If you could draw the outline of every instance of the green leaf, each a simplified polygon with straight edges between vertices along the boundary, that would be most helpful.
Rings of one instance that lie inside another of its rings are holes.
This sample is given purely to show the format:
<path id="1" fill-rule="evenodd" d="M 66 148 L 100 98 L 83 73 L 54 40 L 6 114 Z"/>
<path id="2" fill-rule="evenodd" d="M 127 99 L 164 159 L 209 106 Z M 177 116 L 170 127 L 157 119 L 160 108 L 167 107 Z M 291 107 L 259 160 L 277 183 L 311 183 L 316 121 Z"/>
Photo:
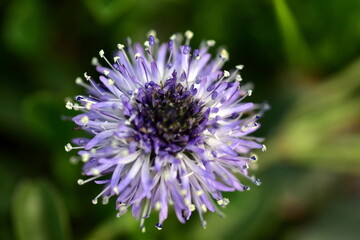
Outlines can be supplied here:
<path id="1" fill-rule="evenodd" d="M 47 182 L 41 181 L 21 181 L 15 190 L 12 201 L 12 217 L 16 236 L 20 240 L 45 240 L 49 239 L 56 240 L 66 240 L 70 239 L 69 232 L 69 226 L 66 211 L 63 205 L 63 203 L 59 195 Z"/>

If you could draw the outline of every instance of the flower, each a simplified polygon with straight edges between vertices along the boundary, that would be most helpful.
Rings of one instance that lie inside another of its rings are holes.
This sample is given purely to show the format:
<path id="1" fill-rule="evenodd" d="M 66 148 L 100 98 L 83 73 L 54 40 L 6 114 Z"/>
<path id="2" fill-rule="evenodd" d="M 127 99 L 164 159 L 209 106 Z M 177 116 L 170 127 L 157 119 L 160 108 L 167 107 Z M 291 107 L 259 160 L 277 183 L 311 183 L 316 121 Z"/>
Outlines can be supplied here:
<path id="1" fill-rule="evenodd" d="M 230 201 L 222 196 L 222 192 L 250 190 L 250 188 L 239 181 L 235 174 L 244 176 L 259 186 L 260 180 L 248 175 L 249 164 L 257 159 L 252 153 L 253 149 L 267 150 L 265 146 L 259 143 L 263 139 L 247 136 L 259 128 L 258 120 L 266 109 L 266 105 L 257 104 L 242 101 L 253 93 L 249 85 L 242 85 L 239 71 L 244 67 L 240 65 L 231 71 L 220 70 L 230 54 L 223 48 L 213 60 L 207 50 L 216 43 L 212 40 L 203 42 L 198 49 L 192 50 L 189 44 L 194 33 L 187 31 L 182 46 L 183 34 L 174 34 L 167 43 L 160 44 L 155 32 L 151 32 L 143 47 L 137 43 L 133 44 L 128 40 L 127 47 L 118 43 L 118 50 L 112 63 L 106 58 L 103 50 L 98 54 L 108 65 L 103 67 L 95 57 L 93 63 L 101 74 L 98 82 L 85 72 L 86 82 L 79 78 L 75 82 L 86 88 L 89 96 L 76 96 L 77 103 L 67 102 L 66 107 L 82 112 L 72 119 L 78 126 L 94 137 L 90 138 L 76 138 L 71 142 L 79 146 L 73 147 L 70 143 L 65 146 L 65 150 L 79 149 L 78 156 L 71 159 L 84 162 L 83 174 L 91 177 L 86 180 L 77 180 L 80 185 L 92 181 L 104 185 L 102 192 L 92 200 L 95 205 L 101 196 L 104 205 L 113 195 L 116 199 L 117 216 L 123 215 L 131 206 L 133 216 L 139 220 L 141 229 L 145 231 L 144 221 L 153 210 L 158 211 L 160 221 L 155 225 L 160 230 L 171 205 L 179 221 L 183 223 L 190 218 L 193 211 L 197 210 L 204 228 L 206 224 L 202 214 L 208 211 L 221 213 L 217 205 L 224 207 Z"/>

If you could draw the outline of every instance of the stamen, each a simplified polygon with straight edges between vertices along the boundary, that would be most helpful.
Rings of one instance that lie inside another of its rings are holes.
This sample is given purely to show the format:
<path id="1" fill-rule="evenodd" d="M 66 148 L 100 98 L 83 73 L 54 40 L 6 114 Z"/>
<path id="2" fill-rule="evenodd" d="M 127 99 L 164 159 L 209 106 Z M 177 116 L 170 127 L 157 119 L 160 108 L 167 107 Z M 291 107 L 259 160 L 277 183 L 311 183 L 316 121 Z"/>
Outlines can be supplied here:
<path id="1" fill-rule="evenodd" d="M 208 47 L 212 47 L 216 44 L 215 40 L 207 40 L 206 43 Z"/>
<path id="2" fill-rule="evenodd" d="M 142 231 L 145 232 L 145 228 L 144 224 L 146 215 L 150 204 L 150 200 L 148 199 L 146 199 L 145 205 L 143 209 L 143 211 L 141 217 L 140 224 L 140 228 L 142 228 Z"/>
<path id="3" fill-rule="evenodd" d="M 242 79 L 241 75 L 237 74 L 235 79 L 237 80 L 235 81 L 240 81 L 238 82 L 242 81 Z"/>
<path id="4" fill-rule="evenodd" d="M 97 175 L 99 176 L 95 176 L 87 179 L 86 180 L 80 179 L 77 180 L 78 185 L 82 185 L 94 180 L 100 177 L 101 177 L 101 175 Z"/>
<path id="5" fill-rule="evenodd" d="M 227 50 L 226 49 L 222 49 L 220 52 L 220 57 L 225 60 L 228 60 L 229 58 L 229 54 Z"/>
<path id="6" fill-rule="evenodd" d="M 66 152 L 70 152 L 73 148 L 71 144 L 69 143 L 65 145 L 65 150 Z"/>
<path id="7" fill-rule="evenodd" d="M 185 44 L 188 45 L 190 44 L 190 40 L 192 39 L 194 34 L 193 33 L 192 31 L 188 30 L 185 32 L 185 36 L 186 40 Z"/>
<path id="8" fill-rule="evenodd" d="M 110 186 L 107 186 L 107 187 L 103 189 L 104 190 L 100 192 L 92 201 L 92 202 L 94 205 L 98 203 L 98 198 L 102 196 L 105 192 L 109 190 Z"/>
<path id="9" fill-rule="evenodd" d="M 68 100 L 65 106 L 67 109 L 72 110 L 73 108 L 73 103 L 72 103 L 69 101 Z"/>
<path id="10" fill-rule="evenodd" d="M 244 65 L 238 65 L 237 64 L 236 69 L 241 70 L 244 68 Z"/>
<path id="11" fill-rule="evenodd" d="M 104 95 L 105 94 L 101 91 L 100 90 L 96 85 L 94 81 L 93 81 L 89 75 L 88 76 L 86 71 L 84 74 L 85 79 L 89 81 L 90 81 L 90 82 L 95 89 L 100 95 Z"/>
<path id="12" fill-rule="evenodd" d="M 267 149 L 268 148 L 264 145 L 262 145 L 262 150 L 264 153 Z"/>
<path id="13" fill-rule="evenodd" d="M 98 66 L 99 64 L 99 62 L 97 58 L 95 57 L 93 57 L 91 61 L 91 64 L 94 66 Z"/>

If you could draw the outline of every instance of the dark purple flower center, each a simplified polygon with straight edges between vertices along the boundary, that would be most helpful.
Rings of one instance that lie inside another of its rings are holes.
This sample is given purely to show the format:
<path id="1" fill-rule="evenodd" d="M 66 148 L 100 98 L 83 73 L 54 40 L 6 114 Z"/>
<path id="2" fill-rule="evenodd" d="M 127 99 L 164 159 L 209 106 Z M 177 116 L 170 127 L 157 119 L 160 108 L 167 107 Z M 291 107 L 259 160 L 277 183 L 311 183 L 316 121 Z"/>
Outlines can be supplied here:
<path id="1" fill-rule="evenodd" d="M 192 96 L 197 92 L 193 87 L 189 89 L 184 87 L 181 83 L 176 83 L 176 73 L 174 73 L 172 78 L 159 85 L 153 82 L 146 83 L 144 88 L 140 88 L 135 100 L 134 109 L 136 113 L 135 118 L 131 120 L 134 129 L 137 130 L 137 140 L 141 140 L 145 151 L 158 154 L 165 153 L 176 153 L 183 150 L 186 146 L 197 143 L 200 139 L 199 136 L 205 128 L 208 117 L 208 113 L 203 112 L 204 105 L 197 99 Z"/>

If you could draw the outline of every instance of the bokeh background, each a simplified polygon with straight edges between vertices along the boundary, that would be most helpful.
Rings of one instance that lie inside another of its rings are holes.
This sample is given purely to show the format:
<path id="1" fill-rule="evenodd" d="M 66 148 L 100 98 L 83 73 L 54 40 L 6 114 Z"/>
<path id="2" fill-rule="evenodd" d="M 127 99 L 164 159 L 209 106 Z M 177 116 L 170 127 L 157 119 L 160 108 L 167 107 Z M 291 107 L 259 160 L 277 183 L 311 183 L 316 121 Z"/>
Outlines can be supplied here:
<path id="1" fill-rule="evenodd" d="M 78 1 L 12 0 L 0 2 L 0 137 L 0 239 L 83 239 L 87 240 L 132 239 L 288 239 L 303 240 L 360 239 L 360 17 L 360 1 L 356 0 L 184 0 L 82 0 Z M 72 123 L 63 119 L 75 114 L 65 108 L 65 99 L 85 92 L 73 82 L 86 71 L 96 74 L 89 61 L 103 48 L 108 54 L 129 35 L 135 41 L 143 42 L 149 29 L 156 29 L 160 40 L 166 41 L 171 34 L 191 29 L 195 34 L 192 45 L 196 45 L 205 39 L 215 39 L 218 46 L 225 46 L 230 53 L 230 60 L 224 68 L 229 69 L 238 64 L 246 65 L 242 73 L 244 81 L 254 83 L 255 91 L 249 100 L 256 102 L 268 101 L 272 108 L 261 121 L 263 125 L 257 136 L 266 136 L 267 153 L 258 152 L 259 160 L 253 171 L 264 183 L 259 187 L 253 185 L 250 192 L 225 194 L 231 202 L 224 210 L 226 219 L 214 214 L 205 214 L 208 228 L 203 230 L 195 213 L 186 225 L 180 224 L 172 213 L 164 224 L 164 229 L 160 231 L 153 227 L 157 219 L 154 213 L 147 222 L 147 233 L 141 233 L 137 223 L 129 213 L 119 219 L 115 217 L 114 200 L 107 205 L 92 205 L 91 200 L 102 188 L 92 183 L 82 186 L 75 184 L 81 173 L 81 165 L 71 165 L 69 158 L 76 152 L 66 153 L 63 146 L 77 134 Z"/>

